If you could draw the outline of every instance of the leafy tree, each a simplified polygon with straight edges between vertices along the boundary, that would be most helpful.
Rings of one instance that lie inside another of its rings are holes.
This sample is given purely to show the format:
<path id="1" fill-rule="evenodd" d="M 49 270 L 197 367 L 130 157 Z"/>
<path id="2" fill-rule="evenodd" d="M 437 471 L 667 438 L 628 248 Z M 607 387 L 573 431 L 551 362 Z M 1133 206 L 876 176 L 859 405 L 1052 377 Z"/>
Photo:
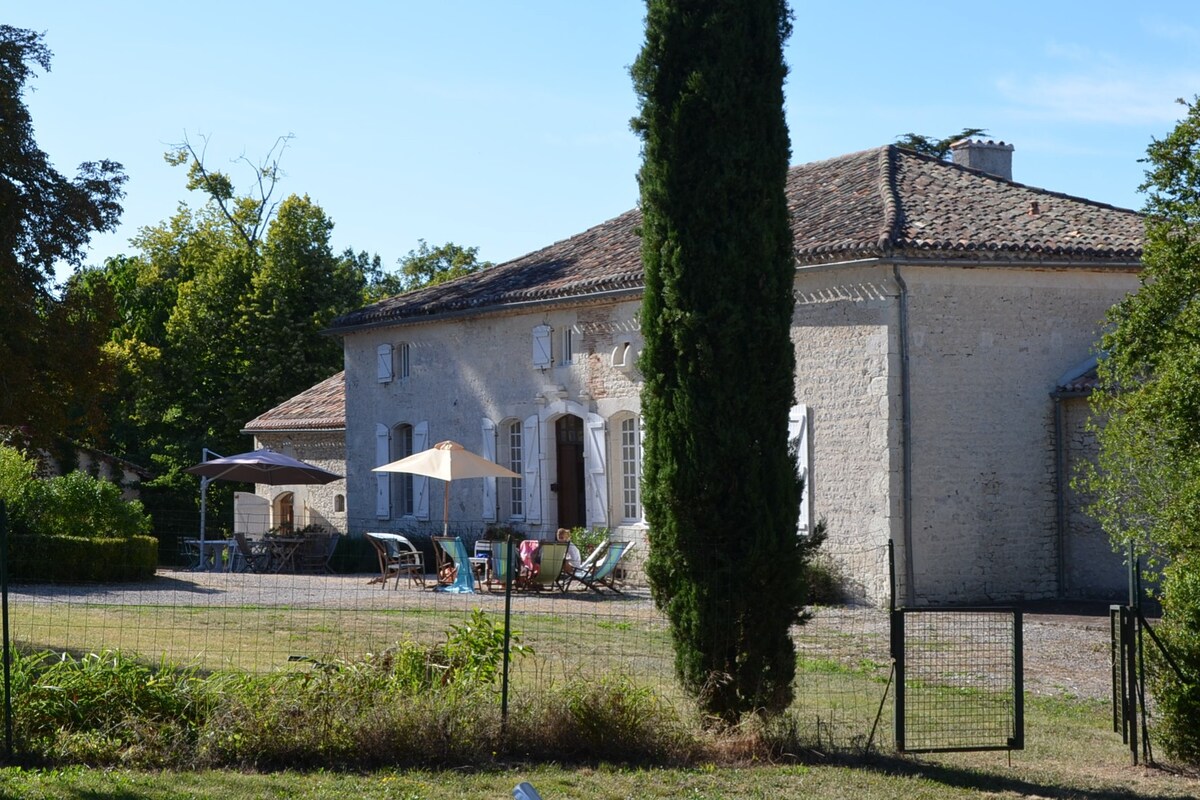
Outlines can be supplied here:
<path id="1" fill-rule="evenodd" d="M 169 162 L 188 168 L 188 188 L 200 192 L 205 201 L 195 209 L 182 203 L 173 216 L 159 225 L 144 228 L 133 241 L 138 255 L 114 259 L 84 277 L 88 283 L 105 285 L 112 294 L 118 317 L 106 349 L 122 368 L 107 402 L 119 454 L 152 466 L 159 475 L 149 487 L 173 491 L 175 502 L 195 495 L 195 480 L 181 470 L 197 460 L 203 446 L 225 453 L 248 449 L 240 431 L 246 421 L 342 368 L 341 343 L 322 333 L 334 317 L 364 304 L 366 257 L 334 254 L 329 243 L 334 223 L 310 198 L 294 195 L 275 201 L 278 161 L 287 138 L 281 139 L 262 162 L 238 161 L 250 167 L 251 192 L 239 194 L 231 177 L 203 165 L 203 153 L 186 142 L 168 153 Z M 219 515 L 222 488 L 214 488 L 213 502 Z"/>
<path id="2" fill-rule="evenodd" d="M 794 264 L 785 189 L 790 147 L 783 113 L 783 44 L 791 30 L 791 16 L 784 0 L 648 0 L 645 44 L 632 70 L 641 110 L 633 124 L 644 144 L 640 175 L 645 292 L 640 317 L 645 343 L 640 365 L 646 379 L 642 395 L 645 435 L 643 487 L 651 538 L 647 569 L 656 603 L 670 617 L 677 675 L 708 712 L 729 723 L 748 711 L 778 713 L 791 703 L 795 656 L 789 628 L 803 619 L 803 550 L 795 531 L 799 492 L 795 461 L 787 442 L 788 413 L 793 401 L 794 350 L 790 337 Z"/>
<path id="3" fill-rule="evenodd" d="M 81 164 L 74 180 L 60 174 L 35 142 L 31 117 L 23 101 L 24 86 L 36 67 L 50 71 L 51 54 L 38 33 L 0 24 L 0 365 L 0 426 L 23 428 L 42 443 L 68 433 L 89 433 L 97 418 L 89 399 L 96 396 L 96 381 L 102 377 L 99 370 L 79 368 L 98 361 L 94 325 L 103 307 L 88 311 L 77 296 L 56 297 L 52 283 L 57 263 L 80 264 L 91 234 L 113 229 L 118 222 L 125 178 L 120 164 L 106 160 Z"/>
<path id="4" fill-rule="evenodd" d="M 450 242 L 432 248 L 421 238 L 418 247 L 399 260 L 399 273 L 384 277 L 379 283 L 384 296 L 406 292 L 434 285 L 480 271 L 493 266 L 492 262 L 478 260 L 478 247 L 463 247 Z"/>
<path id="5" fill-rule="evenodd" d="M 1079 483 L 1096 497 L 1091 511 L 1118 546 L 1128 546 L 1161 567 L 1162 637 L 1185 672 L 1181 682 L 1172 670 L 1160 669 L 1153 686 L 1160 713 L 1161 733 L 1170 754 L 1200 764 L 1200 604 L 1200 334 L 1200 153 L 1200 102 L 1185 104 L 1187 114 L 1166 138 L 1152 140 L 1145 161 L 1150 165 L 1141 191 L 1148 192 L 1146 233 L 1140 289 L 1110 311 L 1111 330 L 1101 341 L 1106 356 L 1098 367 L 1103 390 L 1093 395 L 1093 425 L 1100 446 L 1097 464 L 1082 475 Z"/>
<path id="6" fill-rule="evenodd" d="M 935 157 L 941 160 L 949 160 L 952 154 L 951 145 L 961 140 L 987 134 L 986 129 L 972 128 L 964 128 L 959 134 L 949 137 L 938 139 L 910 132 L 903 135 L 896 140 L 896 144 L 903 149 Z"/>

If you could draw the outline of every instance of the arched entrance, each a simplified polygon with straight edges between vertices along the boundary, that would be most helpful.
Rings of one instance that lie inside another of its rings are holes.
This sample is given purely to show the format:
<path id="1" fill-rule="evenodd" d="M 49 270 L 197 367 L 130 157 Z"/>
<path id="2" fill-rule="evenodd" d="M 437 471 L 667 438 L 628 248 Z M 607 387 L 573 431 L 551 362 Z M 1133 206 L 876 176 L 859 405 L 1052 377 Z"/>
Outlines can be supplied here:
<path id="1" fill-rule="evenodd" d="M 557 482 L 551 487 L 557 494 L 558 526 L 568 528 L 585 526 L 587 521 L 584 449 L 584 427 L 582 418 L 572 415 L 564 415 L 556 421 L 556 446 Z"/>
<path id="2" fill-rule="evenodd" d="M 274 527 L 281 532 L 289 533 L 295 531 L 294 502 L 294 494 L 290 492 L 284 492 L 277 497 L 274 504 Z"/>

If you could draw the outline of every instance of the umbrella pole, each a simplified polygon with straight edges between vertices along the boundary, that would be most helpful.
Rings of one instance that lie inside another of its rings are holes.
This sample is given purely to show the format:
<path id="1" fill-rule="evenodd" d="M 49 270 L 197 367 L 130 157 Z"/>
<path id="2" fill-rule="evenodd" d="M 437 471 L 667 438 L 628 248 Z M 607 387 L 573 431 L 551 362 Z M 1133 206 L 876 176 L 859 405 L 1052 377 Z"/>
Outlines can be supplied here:
<path id="1" fill-rule="evenodd" d="M 444 493 L 443 534 L 444 536 L 448 536 L 448 521 L 449 499 L 449 488 L 450 482 L 448 481 L 444 481 Z"/>

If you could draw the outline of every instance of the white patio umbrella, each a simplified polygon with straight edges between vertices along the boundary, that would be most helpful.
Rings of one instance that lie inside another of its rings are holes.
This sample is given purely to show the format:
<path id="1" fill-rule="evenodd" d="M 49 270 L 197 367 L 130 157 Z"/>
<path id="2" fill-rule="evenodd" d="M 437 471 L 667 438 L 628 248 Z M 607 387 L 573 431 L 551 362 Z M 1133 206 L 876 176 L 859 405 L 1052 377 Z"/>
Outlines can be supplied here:
<path id="1" fill-rule="evenodd" d="M 408 473 L 436 478 L 444 481 L 444 535 L 448 534 L 449 494 L 449 485 L 452 480 L 488 477 L 520 477 L 517 473 L 466 450 L 461 444 L 446 439 L 426 450 L 376 468 L 372 471 Z"/>

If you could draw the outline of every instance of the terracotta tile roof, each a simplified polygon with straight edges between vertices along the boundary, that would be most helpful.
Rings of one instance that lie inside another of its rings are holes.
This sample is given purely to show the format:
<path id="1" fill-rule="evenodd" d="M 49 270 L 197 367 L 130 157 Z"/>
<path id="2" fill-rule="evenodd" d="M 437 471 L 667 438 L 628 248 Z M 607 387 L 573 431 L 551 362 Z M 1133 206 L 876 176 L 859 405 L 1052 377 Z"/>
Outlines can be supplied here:
<path id="1" fill-rule="evenodd" d="M 1144 221 L 1137 212 L 1021 185 L 890 145 L 791 168 L 787 177 L 787 192 L 798 265 L 878 257 L 960 259 L 967 263 L 998 260 L 1037 263 L 1049 261 L 1094 264 L 1126 264 L 1140 259 Z M 567 239 L 482 272 L 447 283 L 387 299 L 337 319 L 333 330 L 538 301 L 642 289 L 638 210 L 633 210 Z"/>
<path id="2" fill-rule="evenodd" d="M 1098 389 L 1100 385 L 1098 374 L 1098 361 L 1095 357 L 1063 375 L 1059 380 L 1053 395 L 1061 397 L 1080 396 L 1088 396 Z"/>
<path id="3" fill-rule="evenodd" d="M 302 430 L 345 430 L 345 375 L 344 370 L 276 406 L 247 423 L 243 429 L 243 433 Z"/>

